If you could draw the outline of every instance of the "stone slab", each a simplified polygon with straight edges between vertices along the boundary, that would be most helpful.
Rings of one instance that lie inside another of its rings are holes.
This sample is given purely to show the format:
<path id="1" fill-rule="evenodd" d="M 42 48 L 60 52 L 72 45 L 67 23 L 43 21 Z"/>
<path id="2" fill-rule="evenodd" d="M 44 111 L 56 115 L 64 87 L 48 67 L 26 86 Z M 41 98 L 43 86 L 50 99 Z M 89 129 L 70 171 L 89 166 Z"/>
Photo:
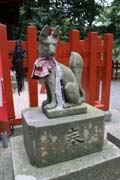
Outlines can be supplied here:
<path id="1" fill-rule="evenodd" d="M 65 109 L 58 108 L 50 109 L 45 109 L 43 106 L 43 110 L 44 112 L 47 116 L 49 118 L 62 117 L 74 115 L 87 113 L 87 106 L 84 102 L 82 105 L 77 106 Z"/>
<path id="2" fill-rule="evenodd" d="M 120 123 L 112 125 L 113 126 L 109 131 L 108 129 L 107 135 L 107 139 L 120 148 Z"/>
<path id="3" fill-rule="evenodd" d="M 35 165 L 39 167 L 43 167 L 73 159 L 81 156 L 102 150 L 104 141 L 104 112 L 93 107 L 87 104 L 87 114 L 82 114 L 51 119 L 47 118 L 40 108 L 30 108 L 22 112 L 23 123 L 24 141 L 25 147 L 30 161 L 32 165 Z"/>
<path id="4" fill-rule="evenodd" d="M 100 152 L 94 153 L 89 155 L 65 162 L 59 163 L 55 165 L 52 165 L 48 167 L 40 168 L 35 167 L 30 164 L 24 147 L 23 136 L 19 136 L 11 138 L 12 157 L 13 163 L 14 175 L 15 180 L 120 180 L 120 149 L 116 147 L 116 146 L 109 142 L 105 142 L 103 150 Z"/>

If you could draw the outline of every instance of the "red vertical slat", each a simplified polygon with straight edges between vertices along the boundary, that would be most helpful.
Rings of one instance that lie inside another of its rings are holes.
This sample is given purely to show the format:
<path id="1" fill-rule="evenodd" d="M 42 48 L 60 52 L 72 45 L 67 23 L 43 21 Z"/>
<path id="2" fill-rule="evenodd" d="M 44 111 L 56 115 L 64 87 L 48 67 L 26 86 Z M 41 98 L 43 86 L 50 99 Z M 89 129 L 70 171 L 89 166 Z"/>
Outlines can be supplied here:
<path id="1" fill-rule="evenodd" d="M 88 41 L 89 45 L 90 55 L 89 59 L 90 57 L 90 61 L 89 68 L 90 68 L 89 73 L 89 96 L 88 103 L 92 105 L 96 104 L 95 103 L 95 98 L 96 92 L 95 94 L 96 86 L 96 65 L 97 61 L 96 63 L 97 57 L 97 34 L 96 32 L 92 32 L 88 34 L 88 39 L 89 43 Z"/>
<path id="2" fill-rule="evenodd" d="M 69 35 L 71 46 L 71 51 L 79 52 L 79 46 L 80 42 L 79 44 L 80 38 L 80 31 L 76 30 L 72 30 L 70 33 L 70 37 Z"/>
<path id="3" fill-rule="evenodd" d="M 96 75 L 96 95 L 95 100 L 98 101 L 100 100 L 100 88 L 101 74 L 101 69 L 98 65 L 98 67 L 95 68 L 97 68 Z M 102 45 L 102 38 L 99 36 L 97 36 L 97 46 L 99 49 Z M 97 57 L 96 61 L 99 62 L 97 61 L 102 61 L 101 56 L 102 58 L 102 55 L 100 51 L 98 54 L 97 52 Z"/>
<path id="4" fill-rule="evenodd" d="M 37 58 L 38 54 L 37 51 L 38 53 L 38 47 L 37 38 L 36 34 L 37 36 L 37 31 L 36 27 L 30 26 L 28 26 L 27 29 L 27 45 L 28 61 L 28 83 L 29 97 L 29 101 L 30 107 L 33 107 L 38 106 L 38 96 L 37 85 L 37 81 L 33 80 L 31 77 L 34 63 Z"/>
<path id="5" fill-rule="evenodd" d="M 7 33 L 6 26 L 4 25 L 0 25 L 0 52 L 2 67 L 3 74 L 4 84 L 5 93 L 7 106 L 8 111 L 8 115 L 9 119 L 13 119 L 15 117 L 14 106 L 13 101 L 12 88 L 11 84 L 10 69 L 10 63 L 8 53 L 8 46 Z"/>
<path id="6" fill-rule="evenodd" d="M 102 96 L 101 100 L 102 104 L 106 105 L 105 106 L 104 110 L 108 110 L 109 109 L 110 93 L 111 80 L 112 64 L 112 49 L 113 35 L 111 34 L 108 34 L 104 35 L 104 48 L 105 56 L 104 54 L 105 60 L 104 58 L 105 64 L 103 72 L 103 74 L 102 78 L 103 76 L 102 89 Z"/>

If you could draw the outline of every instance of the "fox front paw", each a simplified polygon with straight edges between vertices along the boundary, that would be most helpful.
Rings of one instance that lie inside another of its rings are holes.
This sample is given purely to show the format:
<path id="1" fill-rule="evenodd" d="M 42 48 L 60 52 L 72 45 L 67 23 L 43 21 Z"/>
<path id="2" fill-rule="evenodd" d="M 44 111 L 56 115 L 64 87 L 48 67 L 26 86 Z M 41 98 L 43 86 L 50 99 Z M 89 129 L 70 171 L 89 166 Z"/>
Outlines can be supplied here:
<path id="1" fill-rule="evenodd" d="M 45 105 L 49 104 L 50 101 L 47 99 L 48 100 L 44 100 L 42 103 L 42 107 L 47 106 Z"/>
<path id="2" fill-rule="evenodd" d="M 48 104 L 45 106 L 45 109 L 52 109 L 56 107 L 57 106 L 56 102 L 52 102 Z"/>
<path id="3" fill-rule="evenodd" d="M 72 104 L 68 103 L 65 103 L 63 106 L 64 110 L 65 109 L 72 107 Z"/>

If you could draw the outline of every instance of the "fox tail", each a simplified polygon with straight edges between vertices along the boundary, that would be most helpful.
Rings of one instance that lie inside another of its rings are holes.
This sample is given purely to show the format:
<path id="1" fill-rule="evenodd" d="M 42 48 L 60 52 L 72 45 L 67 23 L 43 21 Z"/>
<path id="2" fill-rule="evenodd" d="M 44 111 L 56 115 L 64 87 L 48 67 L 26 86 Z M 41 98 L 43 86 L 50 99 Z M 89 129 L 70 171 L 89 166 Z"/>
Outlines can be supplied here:
<path id="1" fill-rule="evenodd" d="M 69 63 L 69 66 L 74 74 L 77 80 L 79 87 L 80 96 L 83 100 L 84 103 L 85 100 L 85 93 L 82 87 L 81 79 L 82 79 L 83 64 L 83 60 L 79 53 L 75 52 L 71 52 Z"/>

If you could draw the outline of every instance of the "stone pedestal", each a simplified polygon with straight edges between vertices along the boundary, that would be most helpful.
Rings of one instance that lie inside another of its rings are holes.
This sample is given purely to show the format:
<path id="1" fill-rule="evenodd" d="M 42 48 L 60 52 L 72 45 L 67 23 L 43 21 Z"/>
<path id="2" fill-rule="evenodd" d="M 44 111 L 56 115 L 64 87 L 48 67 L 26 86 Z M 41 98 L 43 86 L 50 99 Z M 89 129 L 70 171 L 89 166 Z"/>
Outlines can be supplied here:
<path id="1" fill-rule="evenodd" d="M 102 150 L 104 141 L 104 114 L 102 111 L 95 108 L 89 105 L 85 105 L 87 106 L 87 114 L 81 114 L 63 117 L 50 119 L 44 114 L 40 108 L 31 108 L 27 109 L 22 112 L 23 124 L 24 144 L 30 161 L 32 165 L 35 165 L 39 167 L 43 167 L 77 158 L 82 156 Z"/>

